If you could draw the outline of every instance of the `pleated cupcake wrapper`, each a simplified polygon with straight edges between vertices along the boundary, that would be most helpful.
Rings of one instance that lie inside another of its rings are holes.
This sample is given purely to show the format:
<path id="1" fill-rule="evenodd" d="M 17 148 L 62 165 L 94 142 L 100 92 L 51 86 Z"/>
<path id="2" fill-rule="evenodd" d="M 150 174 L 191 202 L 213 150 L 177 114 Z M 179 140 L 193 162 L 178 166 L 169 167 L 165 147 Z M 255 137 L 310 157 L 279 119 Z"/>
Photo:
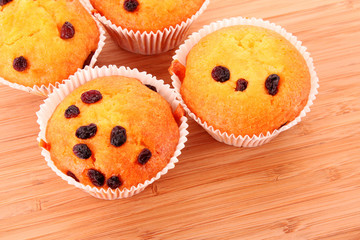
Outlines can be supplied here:
<path id="1" fill-rule="evenodd" d="M 48 97 L 40 107 L 40 109 L 37 113 L 38 119 L 37 121 L 40 126 L 40 131 L 37 139 L 40 143 L 41 138 L 46 142 L 46 131 L 47 123 L 60 102 L 75 89 L 89 81 L 98 77 L 118 75 L 139 79 L 144 84 L 149 84 L 154 86 L 157 88 L 157 92 L 169 102 L 174 112 L 180 103 L 176 98 L 176 93 L 168 84 L 164 84 L 164 80 L 158 80 L 151 75 L 144 72 L 140 72 L 136 69 L 132 69 L 123 67 L 118 68 L 118 67 L 112 65 L 108 67 L 105 66 L 100 68 L 98 67 L 93 68 L 87 67 L 78 71 L 56 89 Z M 166 174 L 168 170 L 173 169 L 178 161 L 178 157 L 185 146 L 187 140 L 188 130 L 187 118 L 185 116 L 181 118 L 181 123 L 179 127 L 180 135 L 179 141 L 173 156 L 170 160 L 166 167 L 161 170 L 156 176 L 151 179 L 130 188 L 122 190 L 116 189 L 107 189 L 92 187 L 75 181 L 75 180 L 65 174 L 56 167 L 51 159 L 50 154 L 47 150 L 43 149 L 41 153 L 44 157 L 49 167 L 59 176 L 69 184 L 81 189 L 97 198 L 111 200 L 130 197 L 144 190 L 147 186 L 151 184 L 162 176 Z"/>
<path id="2" fill-rule="evenodd" d="M 210 0 L 206 0 L 203 4 L 201 8 L 190 18 L 186 20 L 175 26 L 172 26 L 161 31 L 159 29 L 156 33 L 152 32 L 143 32 L 130 30 L 117 26 L 105 17 L 98 13 L 93 14 L 104 26 L 107 30 L 109 34 L 116 42 L 120 47 L 128 51 L 140 54 L 147 55 L 151 55 L 158 54 L 169 51 L 179 45 L 183 41 L 186 36 L 187 32 L 194 20 L 196 20 L 206 9 L 210 2 Z M 90 11 L 94 9 L 91 4 L 89 0 L 80 0 Z"/>
<path id="3" fill-rule="evenodd" d="M 302 42 L 297 40 L 297 38 L 280 26 L 261 19 L 252 18 L 248 19 L 247 18 L 237 17 L 211 23 L 210 25 L 205 26 L 197 32 L 192 34 L 177 50 L 173 59 L 178 61 L 186 67 L 186 59 L 189 52 L 202 38 L 209 34 L 222 28 L 237 25 L 251 25 L 261 27 L 272 30 L 280 34 L 296 47 L 306 61 L 311 77 L 311 88 L 307 104 L 298 116 L 291 122 L 277 130 L 269 132 L 265 135 L 264 134 L 249 136 L 237 136 L 220 131 L 198 117 L 187 107 L 180 93 L 181 82 L 176 75 L 172 75 L 172 83 L 175 89 L 177 96 L 188 115 L 204 128 L 212 137 L 221 142 L 238 147 L 255 147 L 267 143 L 280 133 L 289 129 L 299 123 L 304 116 L 310 111 L 310 107 L 315 99 L 318 92 L 319 85 L 319 81 L 313 64 L 313 60 L 307 51 L 306 47 L 302 46 Z"/>
<path id="4" fill-rule="evenodd" d="M 61 83 L 59 82 L 54 83 L 56 84 L 50 84 L 47 86 L 43 85 L 39 86 L 35 85 L 33 87 L 29 87 L 15 83 L 9 81 L 4 79 L 5 78 L 0 77 L 0 83 L 6 85 L 10 86 L 10 87 L 30 93 L 41 96 L 47 96 L 52 93 L 54 89 L 58 88 Z M 90 67 L 94 66 L 105 44 L 105 31 L 99 22 L 94 18 L 99 29 L 100 35 L 98 45 L 98 47 L 93 56 L 89 65 Z"/>

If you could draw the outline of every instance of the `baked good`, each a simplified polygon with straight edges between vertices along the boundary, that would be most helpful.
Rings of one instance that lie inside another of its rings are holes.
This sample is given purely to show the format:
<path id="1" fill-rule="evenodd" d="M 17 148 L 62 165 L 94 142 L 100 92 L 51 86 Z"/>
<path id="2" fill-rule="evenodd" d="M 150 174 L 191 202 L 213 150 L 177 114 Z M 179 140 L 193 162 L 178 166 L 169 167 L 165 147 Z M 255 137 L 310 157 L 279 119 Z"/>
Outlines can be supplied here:
<path id="1" fill-rule="evenodd" d="M 16 83 L 28 87 L 54 84 L 68 78 L 72 74 L 85 65 L 89 64 L 92 56 L 97 49 L 100 36 L 100 32 L 96 23 L 89 13 L 85 9 L 78 0 L 69 1 L 67 0 L 17 0 L 15 1 L 1 1 L 0 8 L 0 24 L 1 28 L 0 41 L 0 77 L 10 82 Z"/>
<path id="2" fill-rule="evenodd" d="M 223 28 L 204 37 L 192 48 L 187 56 L 186 66 L 182 66 L 176 59 L 169 71 L 180 77 L 182 82 L 180 92 L 185 103 L 191 112 L 216 130 L 237 136 L 250 136 L 264 134 L 272 132 L 295 119 L 303 109 L 308 100 L 311 85 L 309 69 L 303 57 L 293 45 L 278 33 L 261 27 L 246 25 L 240 25 Z"/>
<path id="3" fill-rule="evenodd" d="M 91 3 L 96 10 L 102 15 L 108 19 L 114 24 L 123 28 L 130 30 L 144 32 L 154 32 L 161 31 L 171 26 L 175 26 L 193 16 L 201 7 L 206 0 L 194 0 L 190 1 L 186 0 L 164 0 L 160 1 L 152 0 L 90 0 Z"/>
<path id="4" fill-rule="evenodd" d="M 146 86 L 136 79 L 119 76 L 112 76 L 93 79 L 71 92 L 58 106 L 48 122 L 46 133 L 46 144 L 42 144 L 50 153 L 51 158 L 57 168 L 64 173 L 85 185 L 107 189 L 129 189 L 152 178 L 166 166 L 173 155 L 179 141 L 179 129 L 169 103 L 159 94 L 153 86 Z"/>

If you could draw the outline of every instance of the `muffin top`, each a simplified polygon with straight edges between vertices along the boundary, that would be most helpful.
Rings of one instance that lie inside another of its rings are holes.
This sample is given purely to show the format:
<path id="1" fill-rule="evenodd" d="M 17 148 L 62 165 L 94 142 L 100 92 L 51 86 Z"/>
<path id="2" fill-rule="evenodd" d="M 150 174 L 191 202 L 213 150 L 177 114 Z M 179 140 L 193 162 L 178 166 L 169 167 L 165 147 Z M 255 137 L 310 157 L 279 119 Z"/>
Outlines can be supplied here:
<path id="1" fill-rule="evenodd" d="M 154 0 L 90 0 L 91 3 L 97 11 L 108 19 L 114 24 L 130 30 L 144 32 L 155 32 L 159 30 L 161 31 L 171 26 L 175 26 L 193 16 L 201 7 L 206 0 L 164 0 L 160 1 Z"/>
<path id="2" fill-rule="evenodd" d="M 93 54 L 96 50 L 98 45 L 100 34 L 97 25 L 91 16 L 77 0 L 70 1 L 66 0 L 15 0 L 13 1 L 2 1 L 0 8 L 0 24 L 1 28 L 0 41 L 0 77 L 11 82 L 31 87 L 35 85 L 39 86 L 43 85 L 47 86 L 66 79 L 80 68 L 89 63 Z"/>
<path id="3" fill-rule="evenodd" d="M 174 62 L 171 70 L 179 76 L 184 75 L 181 87 L 181 95 L 188 108 L 203 121 L 223 132 L 237 136 L 265 134 L 279 128 L 295 119 L 306 105 L 311 86 L 310 75 L 307 65 L 303 57 L 293 45 L 279 34 L 273 31 L 259 27 L 245 25 L 224 28 L 214 32 L 201 39 L 190 51 L 187 57 L 186 72 L 181 72 L 182 68 L 176 67 L 180 63 Z"/>
<path id="4" fill-rule="evenodd" d="M 56 167 L 67 175 L 84 184 L 97 187 L 116 189 L 130 188 L 151 179 L 166 166 L 173 155 L 179 140 L 179 130 L 170 105 L 156 90 L 153 86 L 146 86 L 136 79 L 119 76 L 112 76 L 95 79 L 81 86 L 68 95 L 58 106 L 48 122 L 46 133 L 46 146 Z"/>

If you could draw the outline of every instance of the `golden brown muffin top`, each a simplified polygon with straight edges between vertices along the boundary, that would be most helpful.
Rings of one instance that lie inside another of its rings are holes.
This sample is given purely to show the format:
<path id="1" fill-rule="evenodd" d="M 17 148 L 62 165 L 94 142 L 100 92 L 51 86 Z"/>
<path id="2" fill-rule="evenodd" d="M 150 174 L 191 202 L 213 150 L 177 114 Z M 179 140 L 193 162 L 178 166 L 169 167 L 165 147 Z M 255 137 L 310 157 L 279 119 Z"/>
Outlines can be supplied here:
<path id="1" fill-rule="evenodd" d="M 251 26 L 235 26 L 221 29 L 204 37 L 192 48 L 187 57 L 186 70 L 181 87 L 181 94 L 189 109 L 201 119 L 220 131 L 237 136 L 266 134 L 275 130 L 295 119 L 307 103 L 311 85 L 308 67 L 303 57 L 292 44 L 276 32 L 263 28 Z"/>
<path id="2" fill-rule="evenodd" d="M 169 104 L 160 94 L 142 84 L 139 80 L 120 76 L 112 76 L 95 79 L 79 87 L 70 94 L 59 104 L 48 123 L 46 134 L 47 147 L 50 151 L 51 157 L 58 169 L 84 184 L 99 187 L 117 189 L 130 188 L 151 179 L 166 166 L 173 155 L 179 140 L 179 129 Z"/>
<path id="3" fill-rule="evenodd" d="M 0 76 L 6 80 L 26 86 L 43 85 L 47 86 L 66 79 L 85 64 L 89 64 L 88 58 L 97 48 L 100 34 L 97 25 L 91 16 L 77 0 L 13 0 L 0 7 L 0 24 L 1 28 L 0 41 Z"/>
<path id="4" fill-rule="evenodd" d="M 143 32 L 155 32 L 159 30 L 161 31 L 165 28 L 169 28 L 171 26 L 175 26 L 193 16 L 201 7 L 206 0 L 164 0 L 160 1 L 152 0 L 90 0 L 91 3 L 96 10 L 116 25 L 131 30 Z"/>

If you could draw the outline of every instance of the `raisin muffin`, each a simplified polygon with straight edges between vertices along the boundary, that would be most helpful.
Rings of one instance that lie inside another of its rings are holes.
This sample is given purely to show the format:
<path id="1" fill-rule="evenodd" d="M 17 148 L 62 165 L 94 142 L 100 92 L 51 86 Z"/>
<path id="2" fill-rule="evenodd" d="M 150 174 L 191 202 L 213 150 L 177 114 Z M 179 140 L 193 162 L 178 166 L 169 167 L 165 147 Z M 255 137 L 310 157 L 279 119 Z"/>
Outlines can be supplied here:
<path id="1" fill-rule="evenodd" d="M 188 53 L 185 67 L 176 59 L 170 68 L 170 73 L 178 76 L 182 82 L 180 90 L 183 101 L 191 112 L 216 130 L 237 136 L 258 136 L 278 129 L 295 119 L 303 109 L 308 101 L 311 85 L 311 77 L 306 62 L 298 50 L 286 39 L 274 31 L 265 28 L 247 25 L 238 25 L 220 29 L 202 38 Z"/>
<path id="2" fill-rule="evenodd" d="M 59 104 L 48 122 L 46 133 L 46 143 L 41 143 L 50 153 L 51 159 L 59 170 L 83 184 L 105 189 L 129 189 L 152 178 L 166 166 L 173 155 L 179 140 L 179 129 L 170 105 L 156 90 L 154 86 L 144 85 L 137 79 L 120 76 L 111 76 L 94 79 L 88 82 L 73 91 Z"/>
<path id="3" fill-rule="evenodd" d="M 19 84 L 28 87 L 54 84 L 68 78 L 71 74 L 75 73 L 77 69 L 89 64 L 92 56 L 97 49 L 100 36 L 100 32 L 96 23 L 89 13 L 85 9 L 78 0 L 36 0 L 21 0 L 11 1 L 0 1 L 0 24 L 1 28 L 0 41 L 0 77 L 10 82 Z"/>
<path id="4" fill-rule="evenodd" d="M 186 0 L 162 0 L 164 1 L 149 0 L 90 0 L 91 3 L 96 10 L 102 15 L 108 19 L 114 24 L 130 30 L 144 32 L 154 32 L 161 31 L 172 26 L 174 26 L 192 17 L 201 7 L 206 0 L 194 0 L 190 1 Z"/>

